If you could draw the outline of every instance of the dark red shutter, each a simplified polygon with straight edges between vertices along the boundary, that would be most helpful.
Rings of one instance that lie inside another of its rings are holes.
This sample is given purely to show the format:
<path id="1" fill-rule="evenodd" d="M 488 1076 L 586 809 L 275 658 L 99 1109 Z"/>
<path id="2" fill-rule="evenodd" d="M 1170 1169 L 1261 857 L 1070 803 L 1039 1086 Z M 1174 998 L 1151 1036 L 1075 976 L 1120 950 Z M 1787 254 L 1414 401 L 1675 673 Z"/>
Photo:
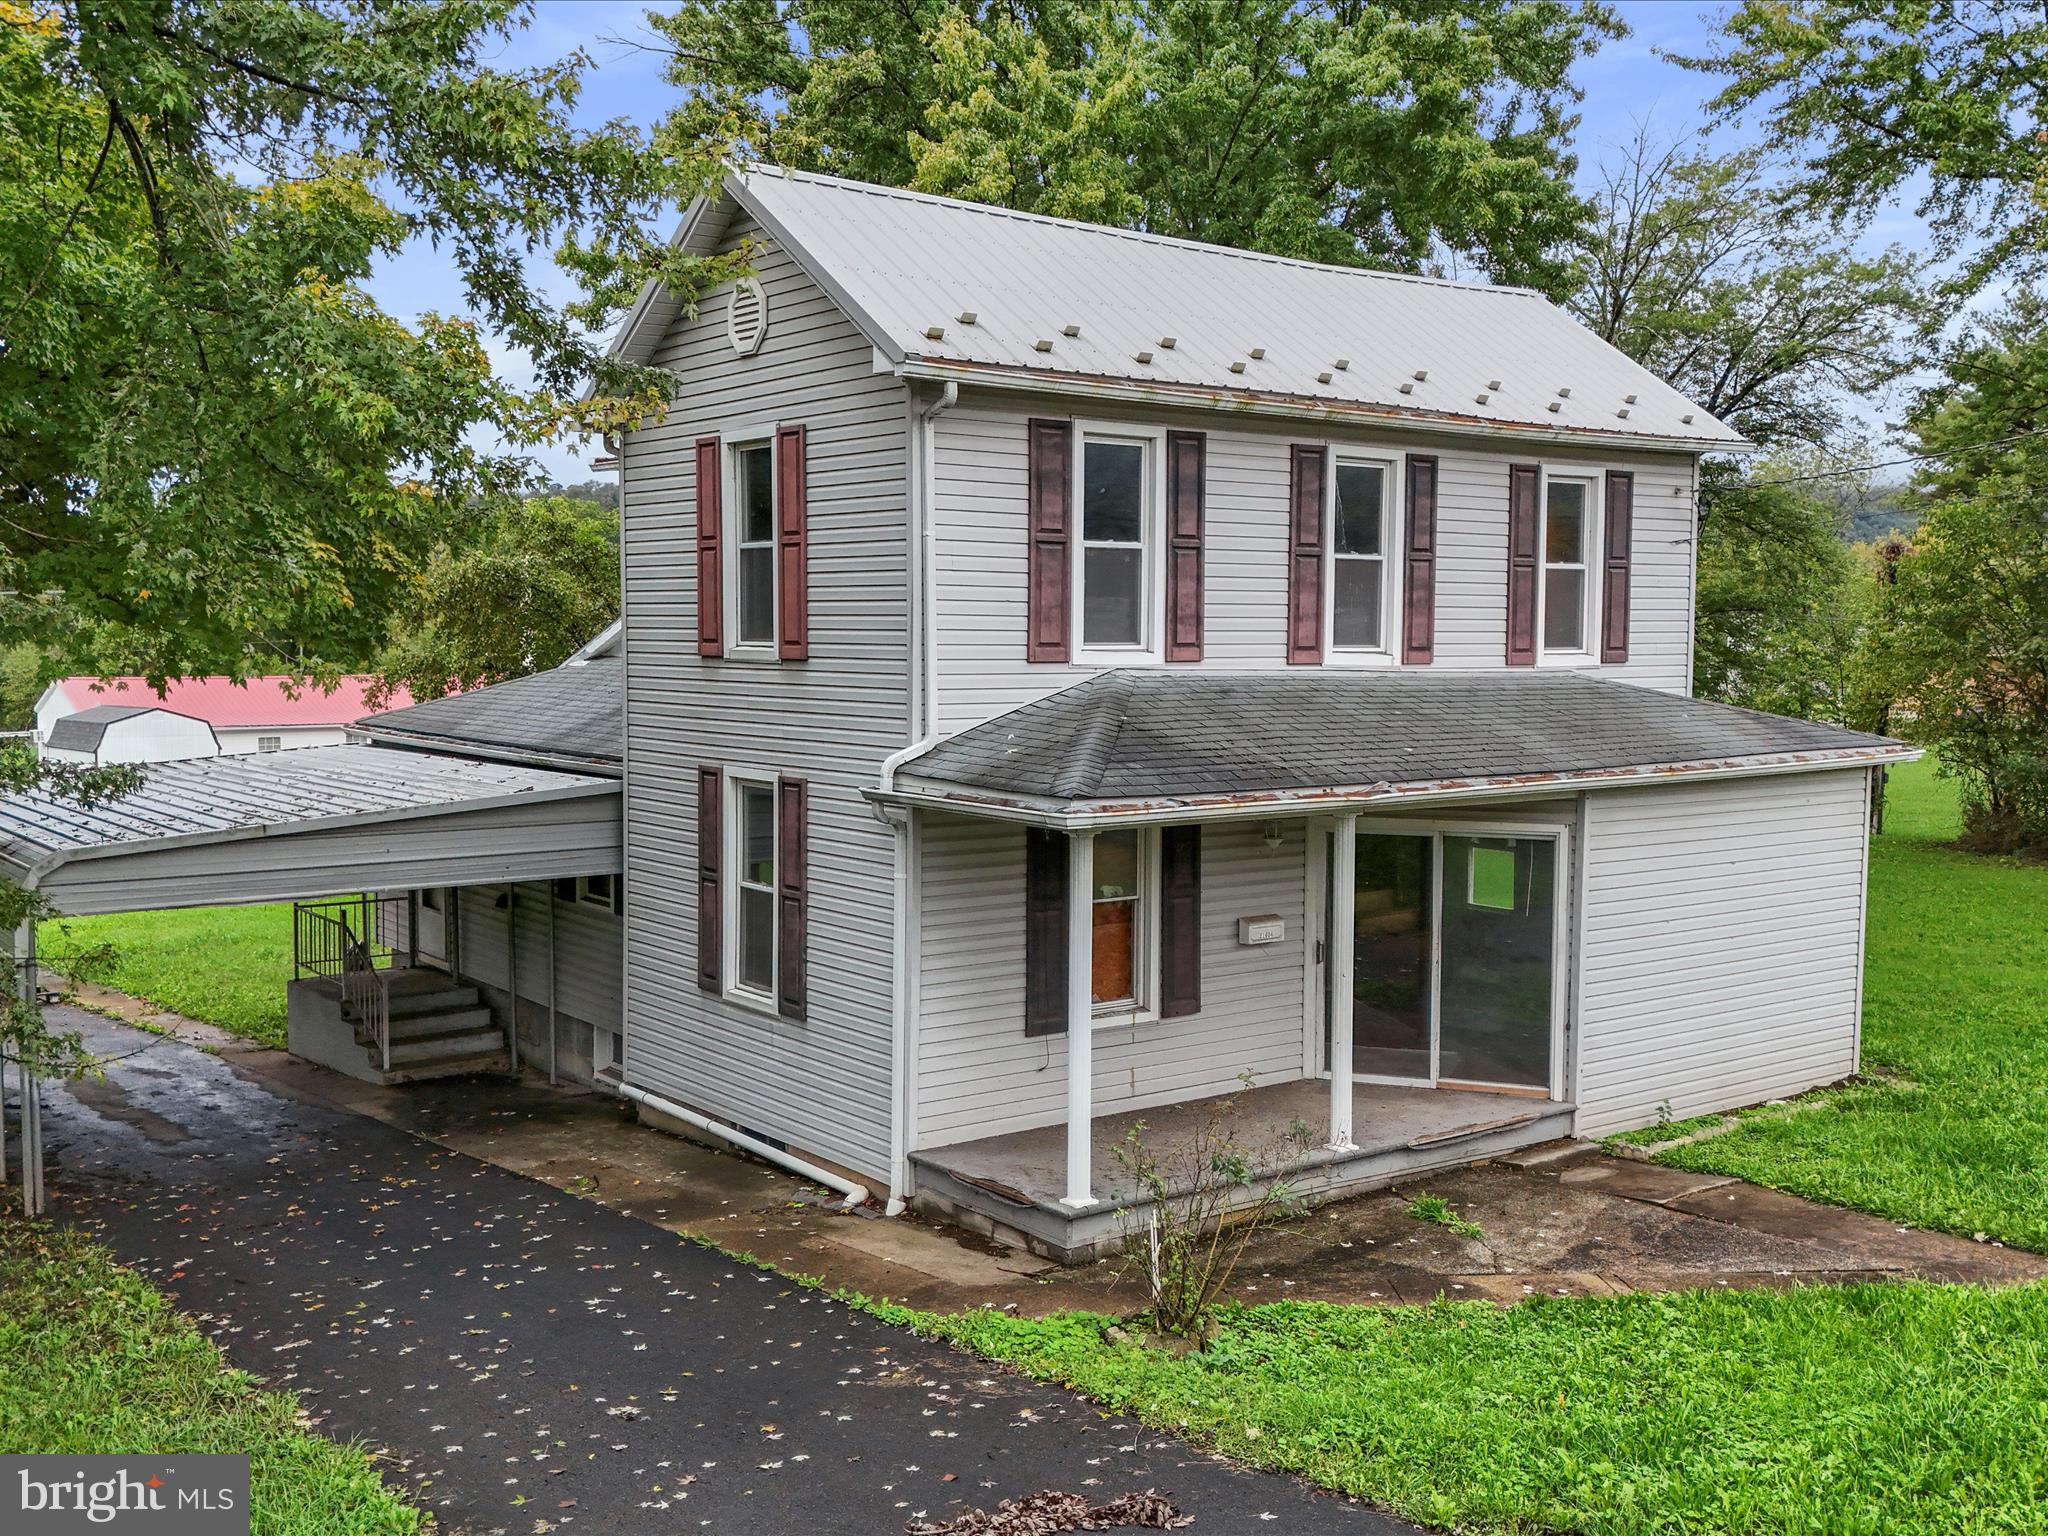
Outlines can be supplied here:
<path id="1" fill-rule="evenodd" d="M 1026 1007 L 1024 1032 L 1027 1039 L 1067 1033 L 1068 915 L 1069 839 L 1062 833 L 1029 827 L 1026 831 L 1025 920 Z"/>
<path id="2" fill-rule="evenodd" d="M 1539 572 L 1540 488 L 1542 471 L 1535 465 L 1509 465 L 1506 663 L 1511 666 L 1533 666 L 1537 655 L 1536 619 Z"/>
<path id="3" fill-rule="evenodd" d="M 1168 826 L 1160 832 L 1161 878 L 1159 1014 L 1163 1019 L 1194 1014 L 1201 1009 L 1200 827 L 1196 825 Z"/>
<path id="4" fill-rule="evenodd" d="M 803 780 L 781 779 L 778 788 L 777 888 L 778 896 L 778 1013 L 785 1018 L 803 1020 L 807 1010 L 807 784 Z"/>
<path id="5" fill-rule="evenodd" d="M 785 660 L 803 660 L 808 658 L 807 504 L 806 432 L 803 424 L 778 427 L 775 446 L 778 580 L 778 656 Z"/>
<path id="6" fill-rule="evenodd" d="M 1326 454 L 1321 446 L 1296 445 L 1291 448 L 1287 663 L 1318 665 L 1322 660 L 1323 606 L 1323 519 L 1325 492 Z"/>
<path id="7" fill-rule="evenodd" d="M 695 450 L 696 473 L 698 646 L 700 655 L 713 656 L 722 655 L 723 584 L 720 545 L 722 521 L 721 491 L 722 481 L 722 452 L 720 438 L 710 437 L 698 439 Z"/>
<path id="8" fill-rule="evenodd" d="M 698 984 L 703 991 L 720 992 L 722 985 L 722 917 L 721 878 L 723 827 L 721 807 L 722 774 L 717 767 L 701 766 L 698 770 Z"/>
<path id="9" fill-rule="evenodd" d="M 1622 663 L 1628 660 L 1633 473 L 1612 470 L 1606 474 L 1602 642 L 1601 657 L 1602 663 Z"/>
<path id="10" fill-rule="evenodd" d="M 1166 439 L 1167 550 L 1166 557 L 1167 610 L 1166 661 L 1193 662 L 1203 658 L 1204 595 L 1203 590 L 1203 528 L 1205 489 L 1205 435 L 1199 432 L 1168 431 Z"/>
<path id="11" fill-rule="evenodd" d="M 1063 420 L 1031 419 L 1028 423 L 1028 500 L 1030 525 L 1027 660 L 1031 662 L 1062 663 L 1069 659 L 1072 514 L 1072 424 Z"/>
<path id="12" fill-rule="evenodd" d="M 1435 535 L 1438 493 L 1438 461 L 1435 456 L 1410 455 L 1406 459 L 1406 529 L 1403 580 L 1401 660 L 1407 664 L 1427 664 L 1433 661 Z"/>

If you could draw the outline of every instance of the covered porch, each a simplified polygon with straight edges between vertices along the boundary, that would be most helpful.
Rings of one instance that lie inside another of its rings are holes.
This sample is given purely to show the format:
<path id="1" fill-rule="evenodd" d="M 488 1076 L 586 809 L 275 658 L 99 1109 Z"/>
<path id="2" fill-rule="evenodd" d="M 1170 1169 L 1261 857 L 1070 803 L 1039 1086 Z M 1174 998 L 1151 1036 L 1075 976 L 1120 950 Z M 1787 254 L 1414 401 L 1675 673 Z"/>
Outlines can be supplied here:
<path id="1" fill-rule="evenodd" d="M 1108 673 L 947 740 L 905 763 L 876 799 L 913 817 L 919 903 L 907 1159 L 919 1203 L 1071 1262 L 1101 1251 L 1146 1204 L 1115 1153 L 1135 1123 L 1164 1165 L 1233 1103 L 1233 1144 L 1252 1155 L 1258 1183 L 1279 1176 L 1312 1201 L 1574 1134 L 1580 1108 L 1577 960 L 1591 896 L 1583 887 L 1589 791 L 1664 787 L 1886 760 L 1897 744 L 1581 676 L 1323 672 L 1308 674 Z M 1644 846 L 1620 857 L 1666 882 L 1700 868 L 1692 832 L 1668 869 Z"/>
<path id="2" fill-rule="evenodd" d="M 1570 1135 L 1571 1104 L 1481 1091 L 1350 1083 L 1351 1145 L 1339 1147 L 1328 1134 L 1329 1083 L 1311 1078 L 1250 1088 L 1235 1094 L 1097 1116 L 1089 1122 L 1092 1201 L 1078 1208 L 1065 1199 L 1068 1171 L 1066 1126 L 1047 1126 L 913 1152 L 921 1203 L 967 1228 L 1063 1262 L 1080 1262 L 1112 1252 L 1129 1229 L 1144 1226 L 1150 1199 L 1116 1153 L 1135 1129 L 1166 1175 L 1171 1196 L 1190 1192 L 1192 1176 L 1221 1136 L 1248 1152 L 1254 1175 L 1242 1198 L 1252 1199 L 1277 1178 L 1293 1197 L 1305 1203 L 1371 1190 L 1410 1176 L 1463 1165 Z"/>

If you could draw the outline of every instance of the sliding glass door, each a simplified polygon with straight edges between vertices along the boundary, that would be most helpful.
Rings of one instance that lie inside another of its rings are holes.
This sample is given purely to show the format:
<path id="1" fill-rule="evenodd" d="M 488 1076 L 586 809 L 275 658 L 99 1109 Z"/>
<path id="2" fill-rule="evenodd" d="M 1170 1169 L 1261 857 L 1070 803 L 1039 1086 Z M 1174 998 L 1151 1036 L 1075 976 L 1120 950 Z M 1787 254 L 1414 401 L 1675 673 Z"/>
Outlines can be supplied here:
<path id="1" fill-rule="evenodd" d="M 1559 931 L 1558 842 L 1556 836 L 1361 830 L 1357 835 L 1354 890 L 1352 1072 L 1376 1081 L 1549 1093 L 1552 1089 Z"/>

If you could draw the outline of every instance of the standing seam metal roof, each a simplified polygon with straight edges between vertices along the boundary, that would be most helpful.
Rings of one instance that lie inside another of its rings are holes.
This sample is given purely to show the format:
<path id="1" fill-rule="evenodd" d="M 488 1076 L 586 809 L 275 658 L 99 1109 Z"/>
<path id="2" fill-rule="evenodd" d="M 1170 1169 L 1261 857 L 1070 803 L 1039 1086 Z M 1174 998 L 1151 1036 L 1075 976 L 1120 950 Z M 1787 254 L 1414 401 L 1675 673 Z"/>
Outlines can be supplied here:
<path id="1" fill-rule="evenodd" d="M 452 808 L 511 797 L 616 792 L 609 780 L 514 765 L 361 745 L 336 745 L 148 764 L 139 790 L 91 808 L 44 788 L 0 796 L 0 859 L 29 868 L 49 858 L 128 843 L 263 831 L 288 831 L 340 818 Z"/>
<path id="2" fill-rule="evenodd" d="M 1076 384 L 1179 387 L 1250 400 L 1263 396 L 1318 407 L 1354 407 L 1515 427 L 1680 439 L 1701 449 L 1744 446 L 1741 437 L 1532 290 L 1332 266 L 758 165 L 729 174 L 726 195 L 753 214 L 897 363 L 953 364 Z M 652 300 L 651 289 L 616 349 L 645 362 L 674 308 Z M 722 221 L 720 209 L 707 203 L 698 215 Z"/>

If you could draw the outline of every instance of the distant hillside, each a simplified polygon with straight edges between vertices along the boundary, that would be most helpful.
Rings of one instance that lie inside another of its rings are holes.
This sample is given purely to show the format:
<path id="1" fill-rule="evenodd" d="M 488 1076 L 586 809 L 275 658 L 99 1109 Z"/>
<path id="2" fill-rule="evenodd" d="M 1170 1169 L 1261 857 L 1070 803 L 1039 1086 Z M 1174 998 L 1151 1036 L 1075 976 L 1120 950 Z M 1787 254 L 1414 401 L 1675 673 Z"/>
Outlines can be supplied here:
<path id="1" fill-rule="evenodd" d="M 1817 495 L 1836 506 L 1841 536 L 1847 543 L 1871 542 L 1889 533 L 1910 535 L 1920 519 L 1921 509 L 1913 492 L 1903 484 L 1882 485 L 1858 484 L 1852 481 L 1824 482 Z"/>

